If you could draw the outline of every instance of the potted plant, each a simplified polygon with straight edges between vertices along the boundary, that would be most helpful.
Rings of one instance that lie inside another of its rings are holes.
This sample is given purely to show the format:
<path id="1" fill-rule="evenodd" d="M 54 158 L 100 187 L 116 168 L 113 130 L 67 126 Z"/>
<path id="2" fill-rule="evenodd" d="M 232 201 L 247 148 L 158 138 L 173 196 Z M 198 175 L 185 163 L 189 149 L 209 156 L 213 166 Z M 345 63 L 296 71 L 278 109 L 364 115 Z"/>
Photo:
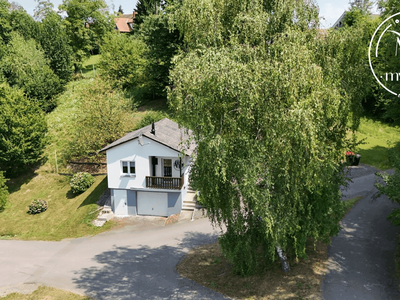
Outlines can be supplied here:
<path id="1" fill-rule="evenodd" d="M 355 154 L 355 153 L 351 151 L 347 151 L 346 154 L 346 161 L 349 165 L 354 166 L 358 166 L 361 158 L 361 155 L 359 154 Z"/>
<path id="2" fill-rule="evenodd" d="M 352 164 L 354 160 L 354 152 L 350 151 L 347 151 L 346 154 L 346 161 L 349 165 L 353 165 Z"/>

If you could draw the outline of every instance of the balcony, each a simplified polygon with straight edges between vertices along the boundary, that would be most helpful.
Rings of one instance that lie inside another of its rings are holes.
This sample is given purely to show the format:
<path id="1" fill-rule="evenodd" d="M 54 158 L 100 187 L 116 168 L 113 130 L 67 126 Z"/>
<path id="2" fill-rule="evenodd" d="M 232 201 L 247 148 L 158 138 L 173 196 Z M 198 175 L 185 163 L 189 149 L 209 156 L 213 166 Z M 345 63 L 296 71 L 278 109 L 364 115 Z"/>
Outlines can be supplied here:
<path id="1" fill-rule="evenodd" d="M 184 176 L 180 177 L 181 178 L 173 177 L 164 177 L 150 176 L 146 176 L 146 188 L 161 189 L 180 190 L 182 187 L 184 183 Z"/>

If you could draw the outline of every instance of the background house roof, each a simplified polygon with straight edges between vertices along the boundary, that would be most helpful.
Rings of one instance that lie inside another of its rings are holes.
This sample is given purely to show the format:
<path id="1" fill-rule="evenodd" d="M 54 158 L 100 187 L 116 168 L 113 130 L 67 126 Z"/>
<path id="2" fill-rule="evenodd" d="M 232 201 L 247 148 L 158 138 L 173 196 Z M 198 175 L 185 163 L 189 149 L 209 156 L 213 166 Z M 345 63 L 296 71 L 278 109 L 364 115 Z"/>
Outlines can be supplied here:
<path id="1" fill-rule="evenodd" d="M 117 30 L 120 32 L 124 33 L 132 31 L 133 27 L 133 21 L 137 13 L 138 12 L 134 12 L 131 14 L 124 14 L 120 15 L 114 19 L 115 25 Z"/>
<path id="2" fill-rule="evenodd" d="M 167 118 L 166 118 L 154 123 L 155 127 L 155 134 L 151 134 L 152 125 L 149 125 L 135 131 L 129 133 L 123 137 L 119 139 L 108 145 L 99 151 L 100 152 L 106 151 L 112 148 L 129 141 L 139 138 L 141 135 L 160 143 L 170 148 L 179 152 L 184 150 L 185 154 L 190 156 L 193 152 L 196 146 L 196 144 L 193 139 L 189 140 L 190 137 L 193 137 L 192 131 L 179 126 L 180 125 Z M 187 141 L 188 143 L 184 142 Z"/>
<path id="3" fill-rule="evenodd" d="M 120 18 L 116 18 L 114 19 L 115 23 L 116 26 L 120 33 L 121 32 L 129 32 L 132 30 L 130 26 L 128 24 L 133 22 L 132 18 L 126 18 L 122 17 Z"/>

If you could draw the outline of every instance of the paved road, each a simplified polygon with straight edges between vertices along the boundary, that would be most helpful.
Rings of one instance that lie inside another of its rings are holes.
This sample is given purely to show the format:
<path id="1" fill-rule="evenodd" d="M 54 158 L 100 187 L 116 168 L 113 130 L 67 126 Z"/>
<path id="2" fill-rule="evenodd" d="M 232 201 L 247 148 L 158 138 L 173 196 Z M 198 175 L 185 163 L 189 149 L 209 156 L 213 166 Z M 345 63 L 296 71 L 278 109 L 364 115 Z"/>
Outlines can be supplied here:
<path id="1" fill-rule="evenodd" d="M 193 222 L 179 223 L 165 227 L 155 228 L 145 231 L 135 231 L 129 226 L 116 231 L 104 233 L 90 238 L 81 238 L 68 241 L 56 242 L 25 241 L 5 240 L 0 241 L 0 297 L 18 286 L 22 289 L 36 286 L 41 283 L 50 286 L 92 296 L 98 299 L 228 299 L 221 295 L 179 275 L 175 267 L 189 249 L 198 245 L 215 242 L 218 234 L 211 226 L 208 219 L 201 219 Z"/>
<path id="2" fill-rule="evenodd" d="M 156 229 L 137 231 L 128 226 L 119 230 L 101 234 L 90 238 L 81 238 L 63 242 L 9 241 L 0 241 L 0 296 L 16 288 L 25 289 L 33 289 L 40 283 L 78 293 L 91 295 L 99 299 L 227 299 L 220 294 L 201 286 L 190 280 L 180 277 L 175 267 L 189 249 L 198 245 L 214 242 L 219 234 L 210 225 L 206 218 L 194 222 L 180 223 Z M 360 195 L 365 196 L 342 221 L 343 227 L 338 236 L 333 238 L 329 253 L 333 268 L 326 276 L 322 286 L 324 300 L 349 299 L 377 299 L 381 300 L 400 299 L 398 289 L 399 283 L 395 277 L 394 256 L 399 228 L 392 225 L 386 219 L 392 208 L 397 206 L 384 196 L 373 202 L 372 197 L 376 190 L 373 186 L 376 169 L 364 167 L 351 170 L 352 181 L 348 189 L 343 189 L 343 201 Z"/>
<path id="3" fill-rule="evenodd" d="M 378 191 L 374 186 L 375 178 L 374 172 L 379 170 L 362 165 L 360 169 L 351 169 L 349 174 L 352 180 L 347 189 L 342 189 L 343 200 L 348 200 L 357 196 L 365 196 L 353 208 L 342 221 L 342 228 L 338 235 L 332 239 L 332 244 L 328 250 L 332 268 L 326 276 L 322 285 L 323 299 L 328 300 L 337 300 L 357 299 L 368 300 L 372 299 L 381 300 L 400 299 L 399 283 L 395 276 L 395 253 L 397 246 L 397 237 L 400 232 L 400 228 L 392 225 L 386 218 L 393 208 L 399 208 L 398 204 L 393 204 L 385 195 L 376 200 L 371 197 Z"/>

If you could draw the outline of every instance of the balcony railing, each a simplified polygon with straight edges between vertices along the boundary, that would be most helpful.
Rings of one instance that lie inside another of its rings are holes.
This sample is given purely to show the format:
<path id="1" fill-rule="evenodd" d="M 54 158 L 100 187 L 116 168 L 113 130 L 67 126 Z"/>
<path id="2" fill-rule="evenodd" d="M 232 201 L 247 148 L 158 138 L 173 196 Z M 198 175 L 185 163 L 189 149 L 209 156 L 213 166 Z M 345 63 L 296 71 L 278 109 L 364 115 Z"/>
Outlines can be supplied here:
<path id="1" fill-rule="evenodd" d="M 167 189 L 180 190 L 182 187 L 184 183 L 184 176 L 180 177 L 181 178 L 171 177 L 162 177 L 150 176 L 146 176 L 146 187 L 148 188 L 161 189 Z"/>

